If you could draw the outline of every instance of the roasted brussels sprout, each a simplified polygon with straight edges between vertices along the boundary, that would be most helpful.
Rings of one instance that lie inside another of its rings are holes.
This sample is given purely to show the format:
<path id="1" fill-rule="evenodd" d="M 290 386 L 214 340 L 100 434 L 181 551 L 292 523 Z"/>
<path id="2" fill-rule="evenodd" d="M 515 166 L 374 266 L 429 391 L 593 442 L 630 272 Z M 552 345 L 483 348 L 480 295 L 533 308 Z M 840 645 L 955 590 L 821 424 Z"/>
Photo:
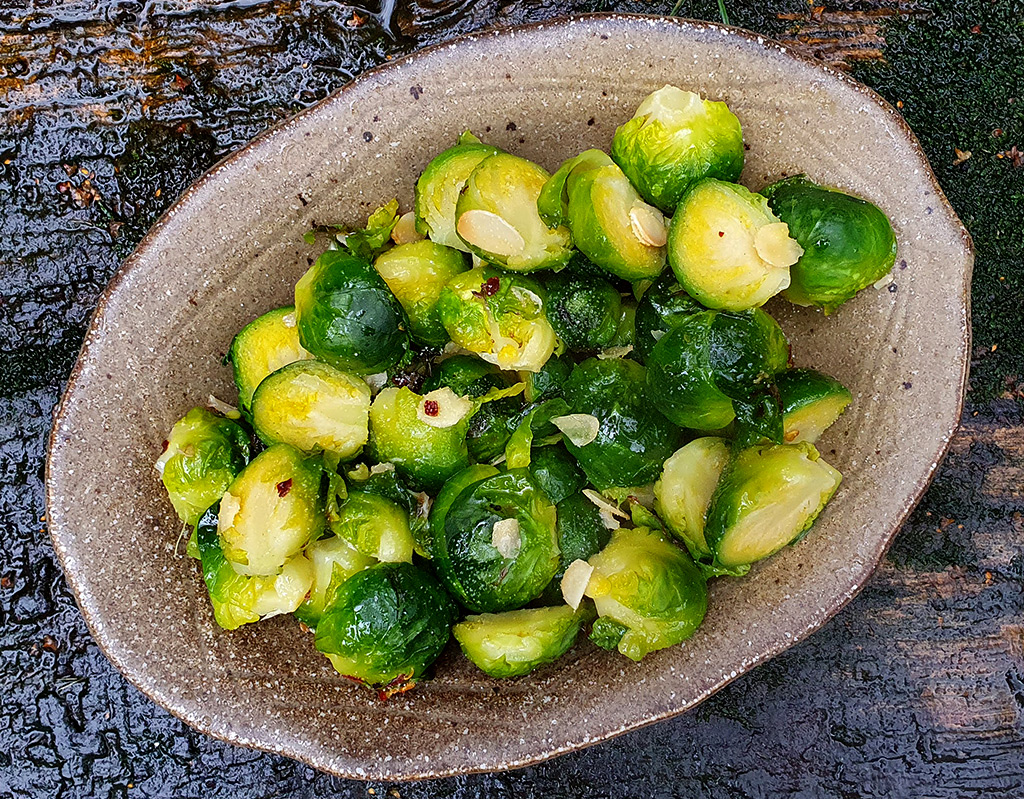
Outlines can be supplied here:
<path id="1" fill-rule="evenodd" d="M 295 289 L 295 302 L 300 342 L 312 354 L 340 369 L 369 375 L 386 371 L 406 357 L 409 344 L 402 308 L 384 281 L 369 263 L 343 251 L 329 250 L 322 254 L 297 283 Z"/>
<path id="2" fill-rule="evenodd" d="M 483 159 L 470 174 L 456 204 L 456 231 L 472 252 L 485 260 L 512 271 L 525 272 L 546 268 L 558 269 L 566 264 L 572 252 L 570 232 L 564 227 L 548 228 L 538 214 L 537 199 L 550 175 L 536 163 L 500 151 Z"/>
<path id="3" fill-rule="evenodd" d="M 451 626 L 456 616 L 455 604 L 435 578 L 407 563 L 387 563 L 374 566 L 354 574 L 336 587 L 328 601 L 316 630 L 315 648 L 327 656 L 339 674 L 377 688 L 385 696 L 410 688 L 442 651 L 450 637 Z"/>
<path id="4" fill-rule="evenodd" d="M 282 443 L 269 447 L 252 460 L 231 483 L 220 502 L 218 531 L 221 549 L 237 573 L 255 576 L 269 576 L 279 572 L 287 560 L 297 555 L 323 531 L 325 516 L 320 489 L 322 472 L 321 467 L 293 446 Z"/>
<path id="5" fill-rule="evenodd" d="M 570 350 L 587 351 L 601 349 L 610 345 L 619 327 L 622 313 L 621 298 L 618 290 L 607 281 L 600 278 L 561 273 L 547 282 L 547 316 L 556 333 Z"/>
<path id="6" fill-rule="evenodd" d="M 657 478 L 662 464 L 675 448 L 679 432 L 659 411 L 646 392 L 644 367 L 628 359 L 588 359 L 575 368 L 565 388 L 565 395 L 573 415 L 588 416 L 595 418 L 594 435 L 566 435 L 565 444 L 570 453 L 576 457 L 590 481 L 599 489 L 615 486 L 629 486 L 647 484 Z"/>
<path id="7" fill-rule="evenodd" d="M 524 398 L 529 404 L 561 396 L 566 382 L 573 368 L 573 363 L 569 359 L 551 356 L 538 371 L 534 372 L 521 371 L 518 377 L 525 383 Z"/>
<path id="8" fill-rule="evenodd" d="M 798 539 L 808 530 L 840 485 L 841 474 L 825 462 L 811 443 L 746 448 L 737 453 L 726 467 L 716 488 L 707 514 L 704 535 L 717 565 L 743 573 L 748 565 L 765 558 Z"/>
<path id="9" fill-rule="evenodd" d="M 707 178 L 694 185 L 681 201 L 672 221 L 668 244 L 668 260 L 679 282 L 693 297 L 709 308 L 728 310 L 742 310 L 763 305 L 767 300 L 790 285 L 790 268 L 802 254 L 801 246 L 790 236 L 788 226 L 773 214 L 765 198 L 738 185 Z"/>
<path id="10" fill-rule="evenodd" d="M 704 100 L 697 94 L 667 85 L 645 98 L 629 121 L 617 129 L 612 142 L 611 156 L 646 200 L 667 213 L 673 212 L 690 185 L 706 176 L 734 182 L 742 172 L 744 151 L 740 122 L 724 102 Z"/>
<path id="11" fill-rule="evenodd" d="M 626 628 L 617 642 L 617 651 L 637 662 L 648 653 L 677 644 L 691 636 L 703 619 L 708 604 L 705 579 L 689 555 L 646 527 L 614 530 L 609 544 L 587 562 L 593 570 L 584 593 L 594 601 L 599 617 L 610 619 Z M 610 631 L 604 626 L 597 631 L 605 637 Z"/>
<path id="12" fill-rule="evenodd" d="M 497 148 L 483 144 L 467 130 L 460 138 L 457 144 L 439 154 L 431 161 L 418 179 L 415 190 L 415 206 L 417 229 L 435 243 L 469 253 L 469 249 L 456 232 L 456 205 L 459 195 L 469 176 L 479 163 L 489 156 L 501 151 Z"/>
<path id="13" fill-rule="evenodd" d="M 451 278 L 469 268 L 465 258 L 460 252 L 428 240 L 423 240 L 396 246 L 380 254 L 374 262 L 374 267 L 403 307 L 409 322 L 410 333 L 414 339 L 428 346 L 443 347 L 449 339 L 440 318 L 437 305 L 441 291 Z"/>
<path id="14" fill-rule="evenodd" d="M 491 268 L 477 268 L 455 277 L 442 291 L 438 306 L 443 324 L 454 342 L 490 363 L 496 364 L 502 369 L 515 369 L 534 372 L 541 369 L 555 349 L 557 337 L 546 316 L 544 291 L 538 282 L 525 277 L 501 272 Z"/>
<path id="15" fill-rule="evenodd" d="M 587 480 L 574 459 L 561 444 L 554 444 L 533 449 L 529 468 L 534 480 L 556 506 L 569 496 L 579 493 L 587 484 Z"/>
<path id="16" fill-rule="evenodd" d="M 394 502 L 378 494 L 355 490 L 351 490 L 339 510 L 337 519 L 330 522 L 331 530 L 338 536 L 347 541 L 361 553 L 382 562 L 411 562 L 414 545 L 407 511 Z"/>
<path id="17" fill-rule="evenodd" d="M 370 400 L 370 389 L 363 380 L 318 361 L 299 361 L 281 368 L 262 381 L 253 396 L 251 408 L 253 426 L 262 440 L 269 444 L 282 442 L 290 444 L 308 453 L 322 451 L 330 456 L 334 465 L 357 455 L 367 441 Z"/>
<path id="18" fill-rule="evenodd" d="M 477 612 L 496 612 L 521 607 L 539 595 L 554 575 L 558 566 L 555 508 L 526 469 L 515 469 L 488 477 L 465 488 L 454 499 L 444 515 L 443 530 L 432 527 L 434 535 L 434 562 L 444 583 L 463 605 Z"/>
<path id="19" fill-rule="evenodd" d="M 494 614 L 471 615 L 453 627 L 452 631 L 466 657 L 488 675 L 497 678 L 507 678 L 525 675 L 561 657 L 573 645 L 585 616 L 584 610 L 576 611 L 565 605 L 554 607 L 530 608 Z"/>
<path id="20" fill-rule="evenodd" d="M 278 572 L 267 576 L 249 576 L 238 573 L 224 556 L 218 536 L 218 520 L 219 508 L 216 504 L 200 516 L 195 531 L 204 580 L 210 597 L 215 619 L 222 628 L 230 630 L 259 619 L 294 611 L 304 600 L 312 585 L 314 569 L 310 561 L 300 553 L 287 559 Z"/>
<path id="21" fill-rule="evenodd" d="M 232 365 L 235 381 L 239 394 L 239 404 L 242 411 L 247 413 L 255 390 L 265 377 L 288 364 L 314 357 L 300 344 L 295 307 L 289 306 L 271 311 L 252 321 L 237 334 L 231 344 L 228 357 Z"/>
<path id="22" fill-rule="evenodd" d="M 892 270 L 897 250 L 897 243 L 890 221 L 876 205 L 838 190 L 817 185 L 802 175 L 777 182 L 762 190 L 775 214 L 789 226 L 790 234 L 802 247 L 804 253 L 791 268 L 791 282 L 782 295 L 794 304 L 820 306 L 829 314 L 863 289 L 877 282 Z"/>
<path id="23" fill-rule="evenodd" d="M 658 340 L 677 325 L 684 319 L 706 309 L 693 299 L 679 283 L 672 271 L 668 270 L 645 292 L 636 309 L 635 324 L 635 351 L 640 360 L 645 363 Z"/>
<path id="24" fill-rule="evenodd" d="M 298 620 L 315 629 L 325 607 L 331 587 L 336 586 L 352 575 L 378 563 L 375 559 L 360 552 L 345 539 L 337 536 L 330 536 L 314 542 L 307 548 L 306 555 L 312 564 L 313 574 L 312 582 L 307 598 L 294 610 L 294 615 Z"/>
<path id="25" fill-rule="evenodd" d="M 705 517 L 719 479 L 729 459 L 729 446 L 723 438 L 706 437 L 693 440 L 675 452 L 665 463 L 661 478 L 654 484 L 655 510 L 673 535 L 684 542 L 696 559 L 711 553 L 704 537 Z"/>
<path id="26" fill-rule="evenodd" d="M 175 510 L 181 520 L 194 527 L 200 516 L 209 506 L 218 501 L 237 474 L 244 468 L 249 455 L 249 439 L 242 427 L 235 422 L 203 408 L 194 408 L 173 426 L 164 447 L 164 451 L 155 464 Z"/>
<path id="27" fill-rule="evenodd" d="M 851 392 L 837 380 L 813 369 L 790 369 L 776 376 L 776 381 L 783 417 L 785 443 L 816 442 L 823 432 L 837 420 L 852 400 Z"/>

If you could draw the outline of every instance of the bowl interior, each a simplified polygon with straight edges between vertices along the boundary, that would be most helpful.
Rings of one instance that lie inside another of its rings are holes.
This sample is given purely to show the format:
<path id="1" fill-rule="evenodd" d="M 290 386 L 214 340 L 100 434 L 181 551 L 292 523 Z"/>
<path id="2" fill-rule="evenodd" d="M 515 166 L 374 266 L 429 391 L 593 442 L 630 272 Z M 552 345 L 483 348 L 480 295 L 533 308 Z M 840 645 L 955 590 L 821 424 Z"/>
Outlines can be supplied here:
<path id="1" fill-rule="evenodd" d="M 703 23 L 642 17 L 596 16 L 461 39 L 378 69 L 256 141 L 205 176 L 169 211 L 119 273 L 100 304 L 54 429 L 49 466 L 49 522 L 55 545 L 90 628 L 116 666 L 156 701 L 201 730 L 232 741 L 290 755 L 345 777 L 400 779 L 521 766 L 685 710 L 744 671 L 816 629 L 861 587 L 933 473 L 959 417 L 968 351 L 967 291 L 971 261 L 969 239 L 942 196 L 914 139 L 896 113 L 864 88 L 757 37 Z M 215 626 L 195 563 L 184 556 L 180 528 L 153 468 L 167 430 L 187 410 L 212 395 L 234 401 L 230 371 L 220 363 L 234 333 L 258 314 L 291 301 L 292 286 L 317 253 L 301 237 L 316 222 L 360 223 L 370 209 L 395 196 L 409 209 L 414 180 L 426 162 L 464 130 L 550 168 L 587 147 L 608 148 L 612 134 L 646 94 L 667 82 L 727 101 L 740 118 L 749 148 L 742 182 L 755 189 L 783 175 L 799 173 L 855 191 L 880 205 L 892 219 L 901 246 L 892 285 L 868 290 L 831 317 L 778 302 L 770 306 L 792 338 L 796 364 L 822 368 L 840 378 L 855 394 L 852 407 L 819 444 L 824 457 L 844 473 L 845 484 L 809 536 L 740 579 L 713 581 L 708 619 L 691 640 L 635 664 L 581 642 L 563 660 L 524 679 L 501 682 L 484 677 L 453 650 L 444 655 L 434 680 L 384 704 L 338 676 L 294 622 L 279 618 L 228 633 Z"/>

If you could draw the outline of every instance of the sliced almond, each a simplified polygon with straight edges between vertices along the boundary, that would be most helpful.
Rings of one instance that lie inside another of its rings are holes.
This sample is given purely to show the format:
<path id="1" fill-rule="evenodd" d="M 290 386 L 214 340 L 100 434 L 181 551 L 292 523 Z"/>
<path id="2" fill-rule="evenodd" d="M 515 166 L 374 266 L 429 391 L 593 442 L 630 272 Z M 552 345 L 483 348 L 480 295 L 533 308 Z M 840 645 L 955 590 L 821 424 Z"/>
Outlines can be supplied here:
<path id="1" fill-rule="evenodd" d="M 502 217 L 489 211 L 473 209 L 462 213 L 457 222 L 457 232 L 466 242 L 488 253 L 504 257 L 509 257 L 521 254 L 525 251 L 525 241 L 520 233 Z"/>
<path id="2" fill-rule="evenodd" d="M 411 211 L 401 216 L 392 231 L 391 238 L 397 244 L 403 244 L 410 243 L 421 240 L 425 238 L 416 228 L 416 222 L 415 213 Z"/>
<path id="3" fill-rule="evenodd" d="M 566 603 L 576 611 L 582 601 L 594 570 L 594 569 L 586 560 L 576 559 L 568 566 L 561 581 L 561 592 Z"/>
<path id="4" fill-rule="evenodd" d="M 632 206 L 629 212 L 630 225 L 634 236 L 642 243 L 651 247 L 662 247 L 667 243 L 668 231 L 664 216 L 659 210 L 645 203 L 638 202 Z"/>
<path id="5" fill-rule="evenodd" d="M 555 417 L 551 421 L 574 445 L 582 447 L 592 443 L 596 438 L 600 430 L 600 421 L 591 414 L 570 414 L 563 416 Z"/>
<path id="6" fill-rule="evenodd" d="M 417 416 L 420 421 L 435 428 L 450 428 L 464 419 L 473 408 L 473 404 L 469 399 L 456 395 L 449 387 L 445 386 L 428 393 L 420 402 L 417 409 Z"/>
<path id="7" fill-rule="evenodd" d="M 505 559 L 514 559 L 518 554 L 522 546 L 519 521 L 514 518 L 500 520 L 494 523 L 492 530 L 492 545 Z"/>
<path id="8" fill-rule="evenodd" d="M 781 268 L 789 267 L 798 261 L 804 252 L 802 248 L 794 239 L 790 237 L 788 225 L 782 221 L 766 225 L 758 229 L 754 237 L 754 246 L 760 258 L 769 264 Z"/>

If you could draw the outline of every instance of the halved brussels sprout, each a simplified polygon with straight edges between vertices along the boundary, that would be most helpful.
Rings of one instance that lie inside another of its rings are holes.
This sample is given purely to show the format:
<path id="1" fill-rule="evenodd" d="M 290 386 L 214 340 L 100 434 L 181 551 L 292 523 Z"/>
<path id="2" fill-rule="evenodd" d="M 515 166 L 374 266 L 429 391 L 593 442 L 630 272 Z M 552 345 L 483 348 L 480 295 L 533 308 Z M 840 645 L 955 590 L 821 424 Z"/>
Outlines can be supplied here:
<path id="1" fill-rule="evenodd" d="M 547 284 L 547 316 L 556 333 L 570 350 L 591 351 L 609 346 L 618 330 L 622 314 L 621 297 L 618 290 L 607 281 L 600 278 L 563 273 L 550 278 Z"/>
<path id="2" fill-rule="evenodd" d="M 312 564 L 313 577 L 308 596 L 294 611 L 295 617 L 308 626 L 315 629 L 325 608 L 332 583 L 335 587 L 352 575 L 376 564 L 376 560 L 360 552 L 342 537 L 330 536 L 314 542 L 306 549 L 306 556 Z"/>
<path id="3" fill-rule="evenodd" d="M 174 424 L 164 447 L 164 451 L 155 464 L 175 510 L 181 520 L 193 527 L 203 512 L 211 505 L 219 500 L 236 475 L 244 468 L 249 455 L 249 437 L 238 423 L 203 408 L 194 408 Z"/>
<path id="4" fill-rule="evenodd" d="M 852 400 L 851 392 L 836 379 L 815 370 L 814 369 L 788 369 L 775 377 L 783 416 L 784 443 L 816 442 L 823 432 L 837 420 Z"/>
<path id="5" fill-rule="evenodd" d="M 485 673 L 494 678 L 509 678 L 528 674 L 542 665 L 556 660 L 572 647 L 585 616 L 585 612 L 575 612 L 567 605 L 554 607 L 533 608 L 508 611 L 496 614 L 471 615 L 453 627 L 452 631 L 467 658 Z"/>
<path id="6" fill-rule="evenodd" d="M 263 380 L 253 396 L 251 408 L 253 427 L 265 443 L 288 443 L 308 453 L 321 451 L 330 455 L 335 462 L 347 460 L 357 455 L 368 440 L 370 390 L 365 381 L 319 361 L 300 361 L 281 368 Z"/>
<path id="7" fill-rule="evenodd" d="M 469 176 L 479 163 L 489 156 L 501 152 L 498 148 L 483 144 L 468 132 L 459 138 L 459 143 L 437 155 L 427 166 L 417 181 L 415 191 L 415 208 L 418 231 L 436 243 L 466 252 L 468 248 L 456 233 L 456 205 L 461 191 Z"/>
<path id="8" fill-rule="evenodd" d="M 646 200 L 667 213 L 673 212 L 690 185 L 706 176 L 733 182 L 740 176 L 744 161 L 744 149 L 740 123 L 724 102 L 704 100 L 697 94 L 666 85 L 645 98 L 629 121 L 617 129 L 612 142 L 611 156 Z"/>
<path id="9" fill-rule="evenodd" d="M 729 460 L 729 446 L 723 438 L 705 437 L 693 440 L 675 452 L 665 463 L 661 478 L 654 484 L 655 510 L 671 532 L 684 543 L 696 558 L 711 553 L 704 536 L 705 518 L 714 492 L 722 472 Z"/>
<path id="10" fill-rule="evenodd" d="M 378 688 L 383 697 L 409 689 L 439 655 L 450 638 L 451 625 L 456 617 L 456 607 L 444 589 L 433 576 L 407 563 L 384 563 L 360 571 L 339 584 L 330 596 L 316 629 L 315 648 L 327 656 L 336 670 L 345 677 Z"/>
<path id="11" fill-rule="evenodd" d="M 282 443 L 273 445 L 254 458 L 231 483 L 220 502 L 218 531 L 221 549 L 238 574 L 265 576 L 277 574 L 288 560 L 301 552 L 310 541 L 316 539 L 323 530 L 325 518 L 320 489 L 322 470 L 316 462 L 291 445 Z"/>
<path id="12" fill-rule="evenodd" d="M 569 496 L 579 493 L 587 484 L 586 478 L 574 459 L 561 444 L 556 444 L 535 448 L 532 453 L 529 468 L 533 478 L 556 506 Z"/>
<path id="13" fill-rule="evenodd" d="M 643 527 L 615 530 L 608 545 L 588 561 L 593 570 L 584 594 L 594 600 L 600 618 L 608 618 L 626 628 L 617 643 L 617 651 L 637 662 L 648 653 L 677 644 L 692 635 L 703 619 L 707 608 L 706 581 L 690 556 L 653 531 Z"/>
<path id="14" fill-rule="evenodd" d="M 267 312 L 246 325 L 232 340 L 228 356 L 233 368 L 234 379 L 239 393 L 239 404 L 242 411 L 247 412 L 256 388 L 268 375 L 291 363 L 313 357 L 300 343 L 295 309 L 292 305 Z"/>
<path id="15" fill-rule="evenodd" d="M 537 199 L 549 175 L 542 167 L 523 158 L 500 152 L 482 160 L 470 174 L 456 205 L 456 232 L 472 251 L 485 260 L 512 271 L 525 272 L 546 268 L 558 268 L 566 264 L 572 252 L 570 232 L 565 227 L 548 228 L 538 214 Z"/>
<path id="16" fill-rule="evenodd" d="M 599 149 L 589 149 L 579 155 L 564 161 L 552 176 L 547 180 L 538 196 L 537 205 L 540 217 L 551 229 L 569 224 L 569 195 L 570 183 L 574 182 L 577 176 L 586 170 L 614 164 L 610 157 Z M 597 268 L 593 274 L 599 275 L 601 269 Z M 571 261 L 577 260 L 578 256 L 572 255 Z"/>
<path id="17" fill-rule="evenodd" d="M 678 280 L 691 295 L 707 307 L 726 310 L 742 310 L 763 305 L 767 300 L 790 285 L 790 268 L 802 254 L 801 246 L 789 235 L 788 226 L 773 214 L 766 199 L 739 185 L 706 178 L 694 185 L 681 202 L 672 220 L 668 244 L 668 260 Z"/>
<path id="18" fill-rule="evenodd" d="M 386 371 L 407 356 L 409 339 L 402 308 L 384 281 L 369 263 L 341 250 L 329 250 L 321 255 L 296 284 L 295 299 L 299 337 L 303 347 L 317 357 L 340 369 L 370 374 Z"/>
<path id="19" fill-rule="evenodd" d="M 374 262 L 374 267 L 403 307 L 409 321 L 410 332 L 413 338 L 427 346 L 442 347 L 450 340 L 437 311 L 437 302 L 441 292 L 450 279 L 469 268 L 463 255 L 458 251 L 428 240 L 422 240 L 396 246 L 380 254 Z"/>
<path id="20" fill-rule="evenodd" d="M 573 362 L 567 358 L 551 356 L 537 372 L 521 371 L 518 377 L 525 383 L 524 398 L 529 404 L 561 396 L 566 382 L 573 368 Z"/>
<path id="21" fill-rule="evenodd" d="M 874 284 L 891 271 L 897 253 L 897 243 L 890 221 L 876 205 L 839 190 L 818 185 L 803 176 L 795 176 L 778 182 L 762 190 L 775 214 L 789 226 L 790 233 L 803 249 L 803 254 L 791 269 L 791 283 L 782 295 L 794 304 L 820 306 L 829 314 L 863 289 Z"/>
<path id="22" fill-rule="evenodd" d="M 591 482 L 599 489 L 646 484 L 657 478 L 664 460 L 674 451 L 679 432 L 660 412 L 646 392 L 644 368 L 635 362 L 624 359 L 588 359 L 575 368 L 566 386 L 565 395 L 573 413 L 594 416 L 599 424 L 597 435 L 589 444 L 577 444 L 567 437 L 565 443 L 568 450 L 579 462 Z"/>
<path id="23" fill-rule="evenodd" d="M 539 595 L 556 572 L 558 565 L 555 507 L 525 469 L 515 469 L 483 479 L 463 489 L 453 501 L 444 516 L 443 530 L 432 526 L 434 537 L 434 562 L 444 583 L 464 606 L 478 612 L 496 612 L 521 607 Z"/>
<path id="24" fill-rule="evenodd" d="M 312 584 L 314 569 L 309 560 L 300 553 L 286 560 L 278 573 L 267 576 L 246 576 L 237 572 L 223 554 L 218 536 L 218 519 L 219 507 L 215 504 L 200 517 L 195 529 L 196 539 L 205 582 L 218 626 L 228 630 L 272 616 L 295 611 L 305 598 Z"/>
<path id="25" fill-rule="evenodd" d="M 679 283 L 672 271 L 668 270 L 659 277 L 645 292 L 636 309 L 635 326 L 635 350 L 639 359 L 645 363 L 659 339 L 680 323 L 683 319 L 705 310 Z"/>
<path id="26" fill-rule="evenodd" d="M 808 530 L 839 486 L 842 479 L 840 473 L 820 458 L 818 451 L 809 443 L 748 448 L 736 454 L 726 468 L 714 493 L 707 516 L 704 532 L 706 542 L 714 554 L 716 564 L 729 568 L 745 567 L 769 556 L 798 539 Z"/>
<path id="27" fill-rule="evenodd" d="M 338 536 L 347 541 L 361 553 L 382 562 L 411 562 L 414 545 L 407 512 L 396 503 L 378 494 L 352 489 L 339 509 L 337 518 L 330 521 L 331 530 Z"/>
<path id="28" fill-rule="evenodd" d="M 554 351 L 557 341 L 555 332 L 546 316 L 544 290 L 537 281 L 518 275 L 513 275 L 490 268 L 477 268 L 455 277 L 442 291 L 438 306 L 443 324 L 454 342 L 488 362 L 496 364 L 502 369 L 515 369 L 534 372 L 540 370 Z"/>

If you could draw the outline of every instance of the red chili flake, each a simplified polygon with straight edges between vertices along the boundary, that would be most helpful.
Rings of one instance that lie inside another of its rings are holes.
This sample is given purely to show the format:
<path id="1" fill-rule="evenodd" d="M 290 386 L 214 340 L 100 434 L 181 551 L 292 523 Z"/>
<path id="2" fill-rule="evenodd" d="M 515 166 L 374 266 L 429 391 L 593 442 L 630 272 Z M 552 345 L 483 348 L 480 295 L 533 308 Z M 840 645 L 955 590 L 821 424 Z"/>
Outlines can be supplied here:
<path id="1" fill-rule="evenodd" d="M 289 479 L 277 483 L 276 487 L 279 497 L 284 497 L 291 491 L 293 481 L 290 477 Z"/>
<path id="2" fill-rule="evenodd" d="M 473 294 L 479 297 L 492 297 L 496 295 L 500 288 L 500 282 L 498 277 L 492 277 L 483 282 L 479 291 L 474 291 Z"/>
<path id="3" fill-rule="evenodd" d="M 992 132 L 992 137 L 997 138 L 1004 136 L 1004 130 L 1001 128 L 995 128 Z"/>
<path id="4" fill-rule="evenodd" d="M 981 31 L 981 27 L 978 23 L 970 28 L 970 32 L 973 34 L 979 34 Z"/>
<path id="5" fill-rule="evenodd" d="M 59 651 L 59 647 L 56 641 L 53 637 L 47 635 L 43 637 L 41 648 L 52 653 L 56 653 Z"/>
<path id="6" fill-rule="evenodd" d="M 719 237 L 724 237 L 725 233 L 724 231 L 719 231 L 718 233 Z"/>
<path id="7" fill-rule="evenodd" d="M 431 417 L 436 417 L 439 412 L 439 406 L 437 402 L 433 400 L 425 400 L 424 405 L 424 413 Z"/>

